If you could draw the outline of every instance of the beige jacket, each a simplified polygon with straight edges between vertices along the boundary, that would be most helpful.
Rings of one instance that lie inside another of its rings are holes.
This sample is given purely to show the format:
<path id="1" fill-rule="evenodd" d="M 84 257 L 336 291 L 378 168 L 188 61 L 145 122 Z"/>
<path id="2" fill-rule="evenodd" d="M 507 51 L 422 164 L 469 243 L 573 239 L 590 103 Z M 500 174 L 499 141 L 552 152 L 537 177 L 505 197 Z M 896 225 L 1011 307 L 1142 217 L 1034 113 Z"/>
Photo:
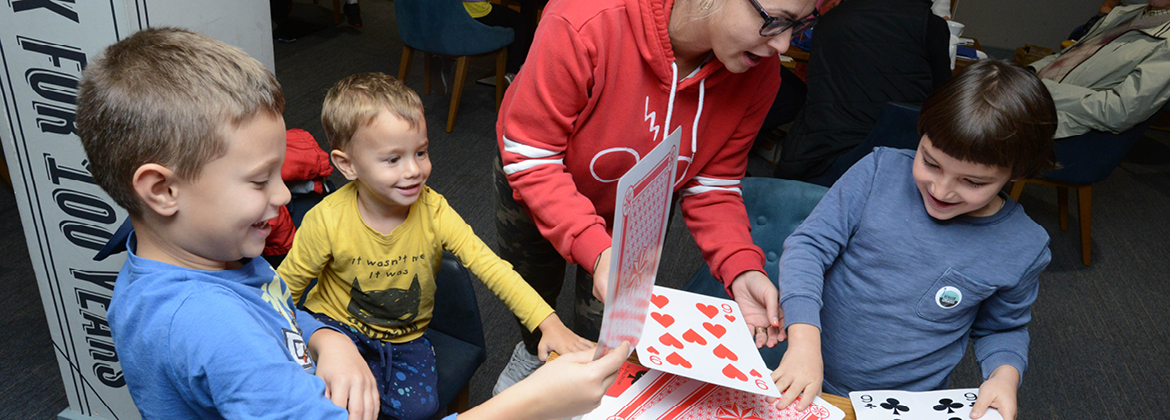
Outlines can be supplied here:
<path id="1" fill-rule="evenodd" d="M 1058 114 L 1058 128 L 1054 138 L 1063 138 L 1095 130 L 1117 133 L 1128 129 L 1152 116 L 1170 97 L 1170 22 L 1151 29 L 1129 31 L 1118 37 L 1075 68 L 1059 83 L 1049 80 L 1042 80 L 1052 94 Z M 1144 5 L 1115 7 L 1112 12 L 1101 19 L 1093 29 L 1081 39 L 1086 40 L 1143 12 Z M 1060 54 L 1054 54 L 1029 65 L 1039 71 L 1048 65 Z"/>

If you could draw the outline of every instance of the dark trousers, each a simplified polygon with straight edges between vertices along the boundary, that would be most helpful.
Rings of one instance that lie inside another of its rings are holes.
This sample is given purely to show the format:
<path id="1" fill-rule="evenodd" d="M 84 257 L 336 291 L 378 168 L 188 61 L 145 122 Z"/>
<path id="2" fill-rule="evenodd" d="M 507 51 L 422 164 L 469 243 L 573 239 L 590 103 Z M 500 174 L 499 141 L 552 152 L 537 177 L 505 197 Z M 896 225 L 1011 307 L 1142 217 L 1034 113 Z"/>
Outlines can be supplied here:
<path id="1" fill-rule="evenodd" d="M 506 73 L 517 73 L 525 60 L 533 40 L 533 31 L 529 28 L 530 23 L 523 19 L 521 14 L 505 6 L 497 4 L 493 6 L 489 14 L 476 19 L 485 25 L 512 28 L 515 34 L 515 39 L 507 48 L 507 56 Z"/>
<path id="2" fill-rule="evenodd" d="M 552 308 L 557 309 L 556 301 L 564 282 L 567 263 L 548 240 L 543 237 L 523 206 L 514 200 L 512 190 L 502 170 L 500 160 L 496 158 L 494 180 L 497 195 L 496 204 L 496 224 L 498 235 L 498 255 L 509 263 Z M 583 268 L 578 265 L 576 273 L 576 286 L 574 292 L 575 316 L 570 328 L 577 334 L 587 339 L 597 341 L 605 306 L 592 295 L 593 277 Z M 521 335 L 527 349 L 531 354 L 537 354 L 537 346 L 541 337 L 539 331 L 530 332 L 521 324 Z"/>
<path id="3" fill-rule="evenodd" d="M 367 362 L 376 381 L 381 403 L 380 420 L 397 419 L 423 420 L 431 418 L 438 410 L 438 391 L 434 351 L 426 335 L 406 343 L 390 343 L 373 339 L 325 315 L 313 313 L 314 317 L 325 324 L 336 328 L 351 339 L 361 355 Z"/>

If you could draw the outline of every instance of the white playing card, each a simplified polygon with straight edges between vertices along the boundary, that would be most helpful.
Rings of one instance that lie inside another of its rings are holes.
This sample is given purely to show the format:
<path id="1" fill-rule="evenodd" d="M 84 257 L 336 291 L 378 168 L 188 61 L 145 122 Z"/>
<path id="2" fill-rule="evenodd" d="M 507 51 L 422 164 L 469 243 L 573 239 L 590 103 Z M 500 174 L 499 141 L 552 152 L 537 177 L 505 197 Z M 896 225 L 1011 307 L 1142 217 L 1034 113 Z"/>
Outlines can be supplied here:
<path id="1" fill-rule="evenodd" d="M 978 388 L 967 388 L 920 392 L 886 390 L 850 392 L 850 399 L 858 420 L 889 420 L 893 419 L 908 420 L 970 420 L 970 413 L 978 396 Z M 980 420 L 1003 420 L 998 411 L 990 407 Z"/>
<path id="2" fill-rule="evenodd" d="M 619 180 L 615 208 L 612 249 L 606 300 L 595 360 L 627 340 L 633 347 L 639 342 L 652 288 L 659 263 L 668 220 L 681 132 L 679 128 L 644 157 Z"/>
<path id="3" fill-rule="evenodd" d="M 765 396 L 740 391 L 663 372 L 651 370 L 644 377 L 629 388 L 618 398 L 608 401 L 585 417 L 584 420 L 699 420 L 716 419 L 727 420 L 740 419 L 771 420 L 839 420 L 844 418 L 845 413 L 818 397 L 809 408 L 799 413 L 792 407 L 781 410 L 767 403 Z"/>
<path id="4" fill-rule="evenodd" d="M 780 395 L 770 377 L 770 373 L 754 345 L 750 332 L 735 301 L 655 286 L 641 339 L 636 347 L 640 362 L 646 367 L 744 391 L 778 398 Z"/>

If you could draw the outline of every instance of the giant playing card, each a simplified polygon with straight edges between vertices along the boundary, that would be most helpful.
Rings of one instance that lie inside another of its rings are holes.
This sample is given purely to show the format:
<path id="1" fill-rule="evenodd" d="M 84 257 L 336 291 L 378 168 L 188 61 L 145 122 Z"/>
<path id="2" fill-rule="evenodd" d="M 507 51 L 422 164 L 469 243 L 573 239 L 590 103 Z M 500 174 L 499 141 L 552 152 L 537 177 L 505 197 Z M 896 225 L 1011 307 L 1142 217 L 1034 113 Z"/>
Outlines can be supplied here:
<path id="1" fill-rule="evenodd" d="M 739 308 L 734 301 L 655 286 L 652 290 L 651 305 L 637 350 L 640 363 L 650 368 L 748 392 L 775 397 L 781 397 L 754 343 Z"/>
<path id="2" fill-rule="evenodd" d="M 766 397 L 699 381 L 663 372 L 651 370 L 618 398 L 608 399 L 596 410 L 583 418 L 587 420 L 743 420 L 841 420 L 845 413 L 817 397 L 805 411 L 796 411 L 795 404 L 780 410 L 766 402 Z"/>
<path id="3" fill-rule="evenodd" d="M 595 359 L 600 357 L 626 340 L 634 347 L 640 338 L 662 250 L 674 181 L 681 129 L 677 129 L 645 156 L 619 180 L 615 208 L 612 249 L 605 309 Z"/>

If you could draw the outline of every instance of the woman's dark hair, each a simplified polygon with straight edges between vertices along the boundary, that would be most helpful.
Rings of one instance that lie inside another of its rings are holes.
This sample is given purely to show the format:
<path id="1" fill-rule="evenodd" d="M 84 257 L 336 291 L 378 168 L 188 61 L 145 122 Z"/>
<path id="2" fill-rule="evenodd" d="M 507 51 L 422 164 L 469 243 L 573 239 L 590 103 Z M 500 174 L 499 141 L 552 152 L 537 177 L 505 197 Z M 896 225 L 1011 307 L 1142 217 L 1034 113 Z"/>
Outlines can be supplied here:
<path id="1" fill-rule="evenodd" d="M 930 95 L 923 106 L 918 123 L 918 134 L 927 136 L 934 147 L 956 159 L 981 164 L 1010 168 L 1013 179 L 1027 178 L 1055 168 L 1052 138 L 1057 126 L 1056 110 L 1051 95 L 1039 78 L 1021 67 L 1005 61 L 986 59 L 968 65 Z"/>

